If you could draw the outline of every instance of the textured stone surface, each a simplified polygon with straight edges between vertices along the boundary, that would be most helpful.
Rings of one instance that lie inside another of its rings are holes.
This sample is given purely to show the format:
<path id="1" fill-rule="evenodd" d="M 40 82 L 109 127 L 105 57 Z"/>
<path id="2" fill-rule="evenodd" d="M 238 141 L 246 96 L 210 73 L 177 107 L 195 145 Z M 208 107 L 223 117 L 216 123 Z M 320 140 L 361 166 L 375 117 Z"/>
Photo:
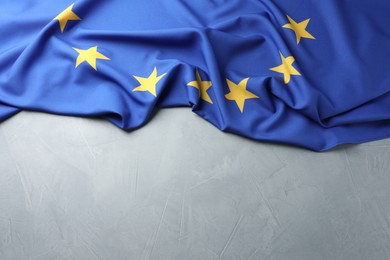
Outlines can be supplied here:
<path id="1" fill-rule="evenodd" d="M 297 148 L 257 142 L 221 132 L 187 109 L 171 109 L 161 111 L 144 127 L 129 134 L 104 121 L 24 112 L 0 124 L 0 260 L 105 259 L 232 259 L 313 260 L 322 259 L 381 260 L 390 259 L 390 140 L 341 147 L 325 153 L 317 153 Z"/>

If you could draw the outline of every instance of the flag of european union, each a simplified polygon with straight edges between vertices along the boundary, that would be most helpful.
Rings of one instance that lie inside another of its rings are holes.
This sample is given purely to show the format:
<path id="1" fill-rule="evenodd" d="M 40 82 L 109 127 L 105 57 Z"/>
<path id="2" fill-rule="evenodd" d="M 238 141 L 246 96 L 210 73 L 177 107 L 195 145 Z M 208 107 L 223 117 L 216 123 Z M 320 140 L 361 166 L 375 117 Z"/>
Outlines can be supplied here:
<path id="1" fill-rule="evenodd" d="M 190 106 L 193 111 L 220 129 L 259 140 L 285 143 L 322 151 L 343 143 L 357 143 L 390 137 L 390 2 L 381 0 L 205 0 L 201 1 L 179 0 L 145 0 L 139 1 L 117 0 L 80 0 L 72 1 L 26 0 L 22 1 L 2 0 L 0 6 L 0 119 L 4 119 L 23 109 L 69 115 L 102 117 L 124 129 L 134 129 L 146 123 L 154 110 L 165 107 Z"/>

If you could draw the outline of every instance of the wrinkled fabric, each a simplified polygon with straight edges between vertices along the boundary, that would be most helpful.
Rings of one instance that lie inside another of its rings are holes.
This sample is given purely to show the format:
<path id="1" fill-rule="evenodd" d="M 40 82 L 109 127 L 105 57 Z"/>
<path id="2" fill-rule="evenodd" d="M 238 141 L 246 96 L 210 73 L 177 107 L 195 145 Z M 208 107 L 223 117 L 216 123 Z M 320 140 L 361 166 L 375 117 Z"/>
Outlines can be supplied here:
<path id="1" fill-rule="evenodd" d="M 0 119 L 6 119 L 21 110 L 30 110 L 76 116 L 101 117 L 126 130 L 135 129 L 145 124 L 158 108 L 186 106 L 220 129 L 258 140 L 282 143 L 304 147 L 316 151 L 324 151 L 340 144 L 372 141 L 390 136 L 390 62 L 390 29 L 389 22 L 390 2 L 379 0 L 326 0 L 276 0 L 272 1 L 250 0 L 215 0 L 211 1 L 155 0 L 134 1 L 122 0 L 77 0 L 71 9 L 81 20 L 68 20 L 63 31 L 55 17 L 71 5 L 73 1 L 26 0 L 22 1 L 2 0 L 0 6 Z M 238 84 L 247 78 L 246 88 L 253 96 L 245 100 L 242 111 L 236 102 L 227 98 L 230 90 L 228 81 Z M 85 50 L 97 45 L 97 51 L 108 59 L 96 59 L 96 70 L 86 62 L 76 65 L 79 54 L 75 49 Z M 282 64 L 281 55 L 294 58 L 293 66 L 301 75 L 292 75 L 287 85 L 282 74 L 271 69 Z M 135 91 L 140 84 L 136 77 L 148 78 L 155 67 L 157 76 L 164 75 L 156 85 L 156 97 L 148 91 Z M 298 45 L 295 32 L 284 26 L 289 23 L 288 16 L 298 22 L 309 19 L 306 29 L 315 39 L 301 38 Z M 187 84 L 196 80 L 197 70 L 202 80 L 212 82 L 207 92 L 212 103 L 201 98 L 199 90 Z"/>

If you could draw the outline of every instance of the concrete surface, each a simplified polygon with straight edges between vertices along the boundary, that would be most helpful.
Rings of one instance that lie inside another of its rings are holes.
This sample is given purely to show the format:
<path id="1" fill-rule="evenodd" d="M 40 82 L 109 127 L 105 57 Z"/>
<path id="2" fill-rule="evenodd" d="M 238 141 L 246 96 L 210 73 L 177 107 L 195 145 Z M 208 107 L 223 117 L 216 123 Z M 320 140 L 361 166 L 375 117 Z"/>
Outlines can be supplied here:
<path id="1" fill-rule="evenodd" d="M 69 259 L 73 260 L 94 259 L 235 259 L 310 260 L 324 259 L 379 260 L 390 259 L 390 139 L 359 145 L 341 147 L 326 153 L 316 153 L 297 148 L 257 142 L 221 132 L 186 108 L 161 110 L 147 126 L 128 134 L 104 121 L 24 112 L 0 124 L 0 260 L 32 259 L 37 260 Z"/>

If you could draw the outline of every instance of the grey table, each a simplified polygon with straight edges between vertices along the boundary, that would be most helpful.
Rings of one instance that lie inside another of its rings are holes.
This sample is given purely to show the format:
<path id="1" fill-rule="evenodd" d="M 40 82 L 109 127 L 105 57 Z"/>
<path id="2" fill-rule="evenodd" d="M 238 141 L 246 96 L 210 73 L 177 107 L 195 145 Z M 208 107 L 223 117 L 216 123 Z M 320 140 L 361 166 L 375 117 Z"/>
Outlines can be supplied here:
<path id="1" fill-rule="evenodd" d="M 0 124 L 0 260 L 32 259 L 36 260 L 71 259 L 167 259 L 250 259 L 299 260 L 336 259 L 367 260 L 390 259 L 390 140 L 340 147 L 324 154 L 291 147 L 257 142 L 221 132 L 186 108 L 162 110 L 144 127 L 136 131 L 127 133 L 102 120 L 97 120 L 24 112 Z"/>

